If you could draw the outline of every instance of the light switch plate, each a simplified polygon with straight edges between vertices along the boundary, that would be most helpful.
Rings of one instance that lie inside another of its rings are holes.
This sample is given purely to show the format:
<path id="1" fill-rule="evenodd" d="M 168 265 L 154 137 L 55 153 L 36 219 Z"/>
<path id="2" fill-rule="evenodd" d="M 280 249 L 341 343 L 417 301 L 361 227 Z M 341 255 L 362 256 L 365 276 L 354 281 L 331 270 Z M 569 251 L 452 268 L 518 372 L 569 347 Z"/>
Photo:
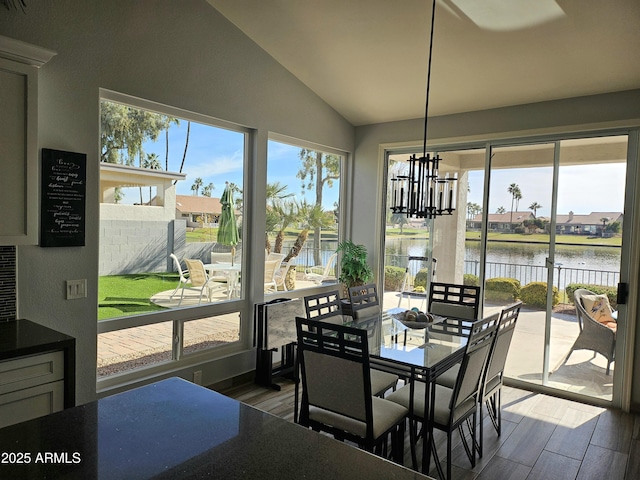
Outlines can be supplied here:
<path id="1" fill-rule="evenodd" d="M 82 279 L 78 280 L 66 280 L 66 299 L 73 299 L 86 298 L 87 294 L 87 283 L 86 279 Z"/>

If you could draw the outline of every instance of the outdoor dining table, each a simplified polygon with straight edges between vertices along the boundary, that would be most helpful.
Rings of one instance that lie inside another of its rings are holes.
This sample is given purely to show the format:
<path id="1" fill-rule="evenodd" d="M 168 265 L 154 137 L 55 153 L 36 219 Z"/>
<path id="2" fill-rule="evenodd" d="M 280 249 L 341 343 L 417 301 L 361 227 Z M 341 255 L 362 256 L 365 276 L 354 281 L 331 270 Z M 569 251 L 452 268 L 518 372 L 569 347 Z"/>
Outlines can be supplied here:
<path id="1" fill-rule="evenodd" d="M 369 349 L 370 363 L 373 368 L 397 374 L 410 383 L 417 380 L 426 382 L 425 397 L 425 406 L 431 405 L 435 397 L 435 381 L 438 376 L 462 360 L 470 331 L 470 321 L 449 317 L 427 326 L 424 342 L 419 345 L 410 344 L 406 345 L 398 338 L 409 328 L 401 322 L 385 311 L 376 317 L 349 321 L 345 325 L 366 329 L 369 333 Z M 428 473 L 431 450 L 431 439 L 424 438 L 422 447 L 422 473 Z M 426 408 L 430 412 L 433 416 L 433 408 Z"/>
<path id="2" fill-rule="evenodd" d="M 208 263 L 203 265 L 207 271 L 207 272 L 210 277 L 214 275 L 214 272 L 225 272 L 227 277 L 227 283 L 228 289 L 227 296 L 229 300 L 236 292 L 236 288 L 238 284 L 238 279 L 241 269 L 241 265 L 229 263 Z"/>

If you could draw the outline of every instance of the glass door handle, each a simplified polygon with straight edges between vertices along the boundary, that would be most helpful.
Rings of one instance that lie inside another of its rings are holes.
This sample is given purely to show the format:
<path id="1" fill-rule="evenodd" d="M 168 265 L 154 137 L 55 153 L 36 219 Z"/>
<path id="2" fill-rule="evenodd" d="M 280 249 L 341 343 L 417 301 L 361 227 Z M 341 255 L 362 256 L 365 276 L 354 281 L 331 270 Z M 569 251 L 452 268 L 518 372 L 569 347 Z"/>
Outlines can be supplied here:
<path id="1" fill-rule="evenodd" d="M 617 304 L 626 304 L 626 300 L 628 295 L 628 284 L 623 282 L 619 282 L 621 283 L 618 283 L 617 292 L 617 298 L 616 300 Z"/>

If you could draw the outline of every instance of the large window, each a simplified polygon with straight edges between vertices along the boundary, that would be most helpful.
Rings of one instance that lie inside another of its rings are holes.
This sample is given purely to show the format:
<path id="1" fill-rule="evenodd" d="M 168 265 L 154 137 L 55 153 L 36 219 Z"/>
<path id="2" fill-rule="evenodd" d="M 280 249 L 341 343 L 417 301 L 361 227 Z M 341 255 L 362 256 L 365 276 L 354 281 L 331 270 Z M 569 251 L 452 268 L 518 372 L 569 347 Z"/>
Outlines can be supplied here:
<path id="1" fill-rule="evenodd" d="M 267 227 L 265 246 L 267 258 L 282 258 L 276 282 L 278 290 L 293 290 L 337 282 L 336 250 L 339 242 L 340 206 L 340 176 L 345 154 L 287 142 L 277 139 L 271 139 L 268 146 L 267 191 Z"/>
<path id="2" fill-rule="evenodd" d="M 242 267 L 243 263 L 242 235 L 244 172 L 247 131 L 210 119 L 138 100 L 127 102 L 128 98 L 110 93 L 101 102 L 100 225 L 98 332 L 98 357 L 99 377 L 148 366 L 238 341 L 241 315 L 224 313 L 222 323 L 210 315 L 212 306 L 228 304 L 243 297 Z M 176 309 L 192 312 L 183 317 L 190 322 L 167 321 L 159 314 Z M 193 313 L 194 307 L 206 309 L 202 314 Z M 195 317 L 208 317 L 204 320 L 191 320 Z"/>

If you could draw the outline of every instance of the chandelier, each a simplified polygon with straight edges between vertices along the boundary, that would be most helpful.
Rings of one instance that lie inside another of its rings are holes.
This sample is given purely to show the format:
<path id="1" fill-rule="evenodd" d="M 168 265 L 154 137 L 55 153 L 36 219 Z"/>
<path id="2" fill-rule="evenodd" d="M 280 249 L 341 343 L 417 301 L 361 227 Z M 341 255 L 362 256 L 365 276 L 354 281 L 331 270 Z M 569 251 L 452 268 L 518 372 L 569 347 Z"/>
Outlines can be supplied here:
<path id="1" fill-rule="evenodd" d="M 438 154 L 431 156 L 427 151 L 427 132 L 432 53 L 435 18 L 435 6 L 436 0 L 433 0 L 429 44 L 429 48 L 424 125 L 423 148 L 422 156 L 417 158 L 415 154 L 408 159 L 408 174 L 396 175 L 391 179 L 391 195 L 392 205 L 391 209 L 394 214 L 404 214 L 408 217 L 433 219 L 437 216 L 446 215 L 451 215 L 455 210 L 457 179 L 457 172 L 450 175 L 446 173 L 444 177 L 439 176 L 439 166 L 441 159 Z"/>

